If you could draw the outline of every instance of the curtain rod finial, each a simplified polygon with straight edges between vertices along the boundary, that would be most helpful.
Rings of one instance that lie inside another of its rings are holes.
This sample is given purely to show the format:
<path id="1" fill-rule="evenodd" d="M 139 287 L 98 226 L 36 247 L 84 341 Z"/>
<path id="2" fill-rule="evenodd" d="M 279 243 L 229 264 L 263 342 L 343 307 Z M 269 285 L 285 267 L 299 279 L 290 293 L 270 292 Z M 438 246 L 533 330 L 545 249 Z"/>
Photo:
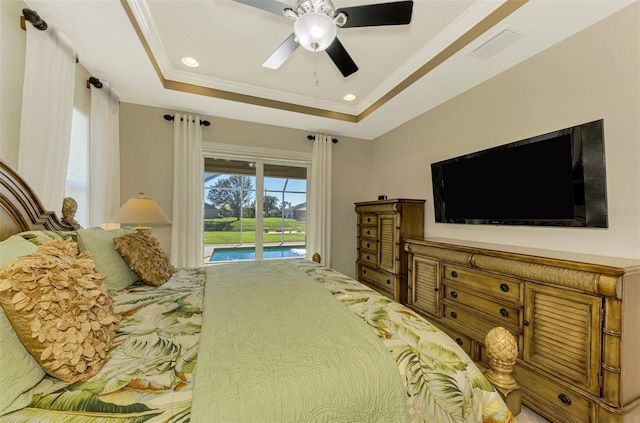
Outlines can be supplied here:
<path id="1" fill-rule="evenodd" d="M 25 19 L 32 23 L 34 27 L 40 30 L 46 30 L 48 26 L 46 22 L 42 20 L 38 13 L 33 10 L 27 8 L 23 8 L 22 12 Z"/>
<path id="2" fill-rule="evenodd" d="M 92 76 L 90 76 L 88 82 L 90 84 L 99 89 L 103 87 L 103 83 L 97 78 Z M 88 86 L 87 88 L 89 88 Z"/>

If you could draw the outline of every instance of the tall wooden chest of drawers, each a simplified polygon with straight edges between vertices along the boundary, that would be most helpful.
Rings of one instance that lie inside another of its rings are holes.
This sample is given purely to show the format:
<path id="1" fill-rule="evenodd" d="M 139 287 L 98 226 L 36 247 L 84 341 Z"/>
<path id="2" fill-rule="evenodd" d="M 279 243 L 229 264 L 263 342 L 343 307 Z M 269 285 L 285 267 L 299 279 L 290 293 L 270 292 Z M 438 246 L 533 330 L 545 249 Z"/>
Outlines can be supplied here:
<path id="1" fill-rule="evenodd" d="M 405 301 L 407 289 L 407 256 L 403 248 L 404 239 L 424 236 L 424 206 L 425 200 L 407 199 L 390 199 L 355 203 L 355 210 L 357 214 L 357 251 L 356 274 L 358 280 L 397 301 Z"/>
<path id="2" fill-rule="evenodd" d="M 513 373 L 522 389 L 522 402 L 552 422 L 581 423 L 619 423 L 640 422 L 640 260 L 624 259 L 434 238 L 421 240 L 408 240 L 403 248 L 409 255 L 407 304 L 450 334 L 475 361 L 488 363 L 483 344 L 487 331 L 496 326 L 502 326 L 514 335 L 520 349 Z"/>

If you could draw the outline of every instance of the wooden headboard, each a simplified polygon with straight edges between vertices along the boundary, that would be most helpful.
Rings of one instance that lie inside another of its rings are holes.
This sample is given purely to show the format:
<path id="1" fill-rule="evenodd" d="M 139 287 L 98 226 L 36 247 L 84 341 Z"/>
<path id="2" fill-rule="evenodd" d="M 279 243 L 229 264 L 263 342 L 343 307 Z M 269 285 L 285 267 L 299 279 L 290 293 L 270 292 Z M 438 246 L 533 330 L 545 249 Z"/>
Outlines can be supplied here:
<path id="1" fill-rule="evenodd" d="M 0 159 L 0 240 L 3 240 L 14 234 L 24 231 L 35 230 L 74 230 L 71 226 L 59 219 L 55 212 L 45 210 L 37 195 L 21 177 L 3 161 Z"/>

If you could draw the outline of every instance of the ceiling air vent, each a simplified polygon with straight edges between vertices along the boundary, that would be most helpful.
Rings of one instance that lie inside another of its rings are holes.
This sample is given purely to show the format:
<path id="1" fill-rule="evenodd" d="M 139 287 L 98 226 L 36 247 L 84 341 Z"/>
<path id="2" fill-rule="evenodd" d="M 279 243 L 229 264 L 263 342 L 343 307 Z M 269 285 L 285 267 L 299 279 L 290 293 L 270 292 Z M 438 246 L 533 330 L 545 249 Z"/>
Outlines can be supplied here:
<path id="1" fill-rule="evenodd" d="M 488 59 L 498 53 L 524 36 L 524 32 L 509 27 L 503 29 L 489 37 L 489 38 L 471 49 L 466 55 L 482 60 Z"/>

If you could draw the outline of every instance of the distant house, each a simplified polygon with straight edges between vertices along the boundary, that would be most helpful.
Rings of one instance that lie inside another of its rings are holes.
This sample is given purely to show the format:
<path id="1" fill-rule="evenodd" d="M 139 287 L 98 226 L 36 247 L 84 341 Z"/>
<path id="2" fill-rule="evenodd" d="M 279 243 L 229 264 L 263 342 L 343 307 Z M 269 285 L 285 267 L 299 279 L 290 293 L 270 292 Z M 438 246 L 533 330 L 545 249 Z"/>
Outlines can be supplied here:
<path id="1" fill-rule="evenodd" d="M 267 211 L 266 215 L 270 217 L 280 217 L 284 215 L 284 218 L 290 219 L 301 220 L 306 220 L 306 202 L 297 205 L 290 208 L 286 208 L 284 211 L 280 209 L 272 209 Z"/>
<path id="2" fill-rule="evenodd" d="M 206 202 L 204 204 L 204 218 L 207 219 L 211 219 L 220 217 L 220 210 L 214 206 Z"/>
<path id="3" fill-rule="evenodd" d="M 296 220 L 300 221 L 301 220 L 306 220 L 307 216 L 307 211 L 306 202 L 305 202 L 292 207 L 292 217 Z"/>

